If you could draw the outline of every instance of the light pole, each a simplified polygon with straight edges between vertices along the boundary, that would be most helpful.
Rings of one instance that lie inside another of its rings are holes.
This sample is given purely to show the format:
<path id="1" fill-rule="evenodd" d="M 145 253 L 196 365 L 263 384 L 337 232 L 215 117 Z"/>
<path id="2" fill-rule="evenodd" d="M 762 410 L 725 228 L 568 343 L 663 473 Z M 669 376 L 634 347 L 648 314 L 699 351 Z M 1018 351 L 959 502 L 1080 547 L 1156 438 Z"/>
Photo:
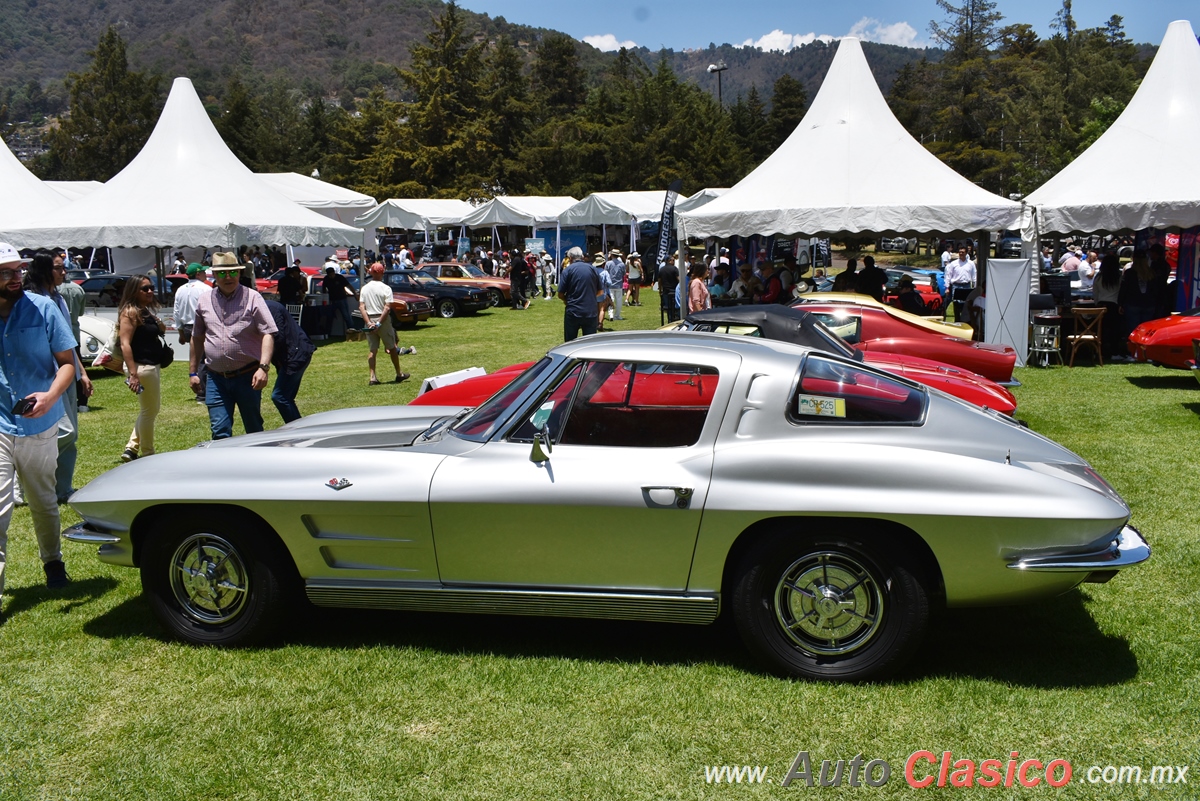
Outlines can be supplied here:
<path id="1" fill-rule="evenodd" d="M 718 78 L 718 99 L 719 107 L 723 108 L 721 81 L 721 74 L 728 68 L 724 61 L 720 60 L 715 64 L 710 64 L 707 68 L 708 73 L 716 73 Z"/>

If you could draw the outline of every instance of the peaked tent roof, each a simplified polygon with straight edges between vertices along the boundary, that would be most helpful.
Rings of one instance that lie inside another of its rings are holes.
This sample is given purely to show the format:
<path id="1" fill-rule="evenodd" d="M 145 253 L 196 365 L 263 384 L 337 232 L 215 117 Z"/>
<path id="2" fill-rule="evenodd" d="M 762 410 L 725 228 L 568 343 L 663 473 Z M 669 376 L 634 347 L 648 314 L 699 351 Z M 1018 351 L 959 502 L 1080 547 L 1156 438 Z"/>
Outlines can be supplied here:
<path id="1" fill-rule="evenodd" d="M 98 181 L 57 181 L 51 180 L 43 182 L 67 200 L 73 201 L 92 193 L 104 184 Z"/>
<path id="2" fill-rule="evenodd" d="M 612 225 L 628 225 L 635 222 L 660 221 L 666 194 L 665 190 L 649 191 L 598 192 L 590 195 L 564 211 L 558 220 L 561 226 Z"/>
<path id="3" fill-rule="evenodd" d="M 1027 202 L 1038 208 L 1040 230 L 1067 233 L 1200 226 L 1200 152 L 1197 148 L 1197 134 L 1200 130 L 1200 46 L 1190 22 L 1181 19 L 1169 25 L 1157 53 L 1140 86 L 1121 115 L 1096 142 L 1041 187 L 1028 195 Z"/>
<path id="4" fill-rule="evenodd" d="M 348 224 L 357 216 L 374 208 L 377 204 L 376 199 L 368 195 L 311 177 L 292 172 L 276 173 L 257 173 L 258 177 L 270 187 L 293 202 Z"/>
<path id="5" fill-rule="evenodd" d="M 475 209 L 462 220 L 462 224 L 471 227 L 478 227 L 498 225 L 512 225 L 534 227 L 540 224 L 555 223 L 564 211 L 578 202 L 576 198 L 568 196 L 498 196 Z"/>
<path id="6" fill-rule="evenodd" d="M 701 190 L 686 198 L 678 200 L 675 206 L 675 210 L 681 213 L 687 211 L 692 211 L 705 205 L 722 196 L 730 190 L 726 188 L 707 188 Z"/>
<path id="7" fill-rule="evenodd" d="M 473 207 L 465 201 L 454 199 L 388 199 L 371 211 L 354 219 L 355 225 L 367 230 L 383 227 L 411 230 L 427 230 L 436 228 L 461 225 L 462 219 L 473 211 Z"/>
<path id="8" fill-rule="evenodd" d="M 37 217 L 51 212 L 67 203 L 67 198 L 47 185 L 26 168 L 1 139 L 0 142 L 0 185 L 7 190 L 0 194 L 0 231 L 7 231 Z M 0 233 L 0 240 L 7 235 Z"/>
<path id="9" fill-rule="evenodd" d="M 1019 227 L 1022 206 L 980 188 L 951 169 L 918 143 L 893 116 L 870 70 L 857 38 L 842 38 L 827 75 L 804 118 L 790 136 L 771 156 L 721 197 L 699 209 L 679 214 L 681 228 L 691 237 L 767 234 L 816 234 L 906 232 L 968 232 Z"/>
<path id="10" fill-rule="evenodd" d="M 269 188 L 231 153 L 214 127 L 188 78 L 176 78 L 157 124 L 143 149 L 122 171 L 91 193 L 16 230 L 3 226 L 12 243 L 24 247 L 61 244 L 119 247 L 192 246 L 236 247 L 243 244 L 348 245 L 361 244 L 362 232 L 297 205 Z M 175 190 L 164 194 L 163 186 Z"/>

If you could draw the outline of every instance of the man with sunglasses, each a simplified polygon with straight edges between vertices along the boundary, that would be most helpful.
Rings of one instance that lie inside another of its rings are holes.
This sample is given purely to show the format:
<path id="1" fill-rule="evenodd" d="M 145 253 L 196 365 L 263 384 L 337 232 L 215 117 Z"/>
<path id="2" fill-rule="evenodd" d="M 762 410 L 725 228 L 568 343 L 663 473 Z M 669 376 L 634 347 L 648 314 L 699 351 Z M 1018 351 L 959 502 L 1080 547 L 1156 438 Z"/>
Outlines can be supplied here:
<path id="1" fill-rule="evenodd" d="M 190 345 L 190 384 L 194 393 L 200 389 L 199 368 L 202 361 L 207 371 L 205 402 L 209 412 L 213 440 L 232 437 L 234 406 L 239 410 L 246 434 L 262 431 L 264 426 L 261 411 L 261 391 L 267 385 L 277 327 L 261 295 L 239 282 L 245 265 L 240 264 L 235 253 L 213 253 L 212 270 L 216 285 L 214 289 L 201 295 L 197 303 Z"/>
<path id="2" fill-rule="evenodd" d="M 0 595 L 3 591 L 8 529 L 14 506 L 14 477 L 19 470 L 30 511 L 49 589 L 65 587 L 70 581 L 61 558 L 59 514 L 56 493 L 57 442 L 58 424 L 64 413 L 62 396 L 75 379 L 75 343 L 69 323 L 50 298 L 24 291 L 22 280 L 26 262 L 10 244 L 0 243 Z"/>

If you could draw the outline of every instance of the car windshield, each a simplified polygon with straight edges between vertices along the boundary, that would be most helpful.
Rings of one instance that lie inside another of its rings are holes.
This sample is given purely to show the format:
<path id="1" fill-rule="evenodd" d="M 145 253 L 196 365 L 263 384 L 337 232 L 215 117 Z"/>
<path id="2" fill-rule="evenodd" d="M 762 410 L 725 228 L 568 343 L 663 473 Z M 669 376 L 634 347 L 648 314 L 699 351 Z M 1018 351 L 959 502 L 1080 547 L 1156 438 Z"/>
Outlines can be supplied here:
<path id="1" fill-rule="evenodd" d="M 497 423 L 513 403 L 529 386 L 540 378 L 548 368 L 552 360 L 548 357 L 544 357 L 481 405 L 471 414 L 456 424 L 452 429 L 453 434 L 464 439 L 479 442 L 486 441 L 494 431 Z"/>
<path id="2" fill-rule="evenodd" d="M 417 282 L 424 285 L 442 285 L 441 281 L 428 273 L 421 271 L 413 271 L 410 275 L 411 278 Z"/>

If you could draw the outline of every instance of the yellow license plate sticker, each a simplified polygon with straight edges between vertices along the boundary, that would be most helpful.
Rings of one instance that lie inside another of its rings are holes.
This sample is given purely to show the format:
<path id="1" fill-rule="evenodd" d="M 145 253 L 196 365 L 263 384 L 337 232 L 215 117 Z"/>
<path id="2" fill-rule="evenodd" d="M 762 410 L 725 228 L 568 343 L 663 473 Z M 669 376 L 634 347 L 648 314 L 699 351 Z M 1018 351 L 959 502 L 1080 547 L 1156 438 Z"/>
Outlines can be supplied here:
<path id="1" fill-rule="evenodd" d="M 836 398 L 803 394 L 798 396 L 798 414 L 805 415 L 845 418 L 846 414 L 845 400 L 841 398 Z"/>

